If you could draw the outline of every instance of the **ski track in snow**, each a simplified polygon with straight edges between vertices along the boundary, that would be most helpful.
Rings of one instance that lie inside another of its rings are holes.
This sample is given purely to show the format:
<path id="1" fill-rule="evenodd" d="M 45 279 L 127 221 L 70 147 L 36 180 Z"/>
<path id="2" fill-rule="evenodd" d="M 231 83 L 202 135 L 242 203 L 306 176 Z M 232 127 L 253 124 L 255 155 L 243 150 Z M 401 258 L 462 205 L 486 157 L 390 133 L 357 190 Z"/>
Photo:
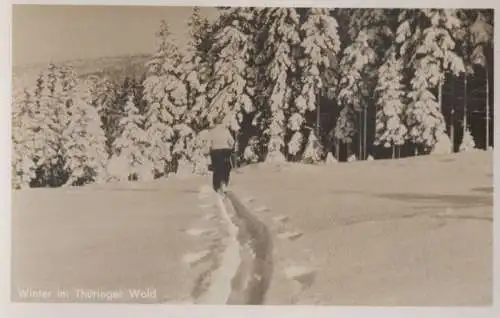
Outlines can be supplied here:
<path id="1" fill-rule="evenodd" d="M 231 293 L 231 280 L 236 274 L 238 268 L 241 262 L 240 254 L 240 246 L 237 237 L 239 231 L 236 225 L 231 220 L 221 196 L 217 196 L 217 203 L 221 213 L 228 226 L 229 234 L 226 246 L 222 255 L 221 265 L 213 274 L 211 283 L 207 291 L 200 301 L 203 304 L 226 304 Z"/>
<path id="2" fill-rule="evenodd" d="M 251 305 L 262 304 L 269 285 L 272 268 L 271 254 L 272 242 L 266 226 L 247 210 L 234 193 L 228 192 L 226 196 L 217 196 L 217 202 L 220 212 L 227 224 L 229 235 L 226 240 L 226 246 L 221 258 L 221 264 L 214 272 L 208 289 L 198 302 L 202 304 L 224 304 Z M 228 210 L 232 210 L 234 215 L 229 214 Z M 250 244 L 255 247 L 249 249 Z M 235 285 L 235 280 L 240 282 Z"/>

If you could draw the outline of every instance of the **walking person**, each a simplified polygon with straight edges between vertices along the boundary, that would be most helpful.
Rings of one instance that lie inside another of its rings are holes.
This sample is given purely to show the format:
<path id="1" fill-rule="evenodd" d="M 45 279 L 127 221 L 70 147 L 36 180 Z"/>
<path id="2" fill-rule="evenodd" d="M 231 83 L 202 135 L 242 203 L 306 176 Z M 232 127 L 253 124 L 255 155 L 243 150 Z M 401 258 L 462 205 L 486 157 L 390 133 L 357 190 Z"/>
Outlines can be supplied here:
<path id="1" fill-rule="evenodd" d="M 222 193 L 226 191 L 229 183 L 229 179 L 232 166 L 231 160 L 233 149 L 235 142 L 227 125 L 223 123 L 221 123 L 211 130 L 210 137 L 210 154 L 213 173 L 213 189 L 217 192 Z"/>

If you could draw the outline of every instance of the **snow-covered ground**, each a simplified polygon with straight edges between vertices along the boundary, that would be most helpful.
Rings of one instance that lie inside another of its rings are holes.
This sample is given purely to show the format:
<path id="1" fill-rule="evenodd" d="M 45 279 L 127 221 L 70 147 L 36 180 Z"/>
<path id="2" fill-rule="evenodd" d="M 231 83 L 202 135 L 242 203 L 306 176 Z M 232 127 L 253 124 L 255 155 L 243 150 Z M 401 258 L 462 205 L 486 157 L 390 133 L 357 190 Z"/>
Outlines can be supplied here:
<path id="1" fill-rule="evenodd" d="M 260 165 L 243 168 L 232 176 L 233 191 L 252 214 L 266 224 L 272 234 L 273 272 L 264 304 L 381 305 L 489 305 L 492 300 L 492 152 L 471 153 L 381 161 L 342 163 L 321 166 L 285 165 L 281 167 Z M 13 298 L 19 300 L 19 289 L 89 289 L 107 291 L 141 288 L 157 292 L 143 298 L 119 297 L 114 301 L 169 302 L 197 302 L 209 288 L 209 278 L 223 259 L 225 239 L 230 233 L 210 190 L 208 176 L 151 182 L 58 189 L 36 189 L 15 191 L 13 195 L 12 256 Z"/>
<path id="2" fill-rule="evenodd" d="M 193 179 L 117 185 L 91 186 L 83 188 L 51 189 L 33 189 L 13 192 L 12 233 L 12 295 L 14 300 L 44 300 L 36 295 L 32 297 L 20 297 L 19 293 L 28 289 L 52 291 L 49 301 L 66 300 L 56 297 L 55 292 L 59 289 L 67 290 L 70 301 L 109 301 L 103 294 L 86 297 L 77 294 L 79 289 L 100 292 L 122 292 L 113 301 L 152 303 L 150 302 L 190 302 L 205 286 L 200 277 L 214 267 L 214 252 L 219 252 L 221 234 L 225 236 L 225 229 L 219 227 L 217 207 L 209 194 L 206 198 L 198 186 L 209 182 L 204 178 Z M 151 292 L 143 298 L 130 295 L 128 291 L 142 288 Z"/>
<path id="3" fill-rule="evenodd" d="M 242 197 L 251 198 L 247 206 L 270 227 L 274 235 L 274 275 L 267 297 L 267 304 L 293 304 L 411 306 L 486 305 L 492 303 L 492 233 L 493 203 L 492 152 L 473 153 L 422 157 L 397 160 L 345 163 L 322 166 L 308 166 L 289 164 L 281 168 L 260 166 L 245 168 L 233 178 L 235 190 Z"/>

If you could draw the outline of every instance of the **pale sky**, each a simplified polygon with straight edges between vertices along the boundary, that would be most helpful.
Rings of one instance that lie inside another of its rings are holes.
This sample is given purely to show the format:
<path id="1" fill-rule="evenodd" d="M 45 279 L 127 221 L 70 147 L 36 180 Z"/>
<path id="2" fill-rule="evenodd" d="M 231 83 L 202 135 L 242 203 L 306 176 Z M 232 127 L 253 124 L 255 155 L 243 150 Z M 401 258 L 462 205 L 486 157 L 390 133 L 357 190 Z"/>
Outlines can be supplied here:
<path id="1" fill-rule="evenodd" d="M 55 62 L 73 59 L 103 57 L 139 53 L 150 53 L 154 51 L 155 39 L 154 34 L 158 30 L 161 19 L 165 19 L 179 44 L 184 45 L 186 38 L 186 21 L 192 11 L 192 7 L 156 6 L 94 6 L 72 5 L 13 5 L 12 22 L 12 65 L 20 65 L 39 62 Z M 215 8 L 203 7 L 200 12 L 212 20 L 217 13 Z"/>

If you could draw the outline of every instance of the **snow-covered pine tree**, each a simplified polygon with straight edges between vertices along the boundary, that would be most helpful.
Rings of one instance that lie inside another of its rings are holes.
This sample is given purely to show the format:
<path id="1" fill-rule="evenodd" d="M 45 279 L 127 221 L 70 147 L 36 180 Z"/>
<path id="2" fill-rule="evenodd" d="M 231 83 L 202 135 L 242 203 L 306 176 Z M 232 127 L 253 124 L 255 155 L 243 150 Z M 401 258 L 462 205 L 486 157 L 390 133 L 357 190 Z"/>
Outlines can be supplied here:
<path id="1" fill-rule="evenodd" d="M 207 171 L 202 167 L 207 165 L 205 155 L 203 144 L 197 136 L 208 124 L 204 115 L 207 109 L 206 89 L 208 80 L 209 72 L 208 57 L 209 47 L 208 43 L 210 36 L 211 26 L 206 18 L 202 16 L 198 7 L 195 7 L 187 23 L 189 38 L 186 53 L 184 54 L 180 72 L 184 84 L 186 95 L 186 111 L 180 120 L 180 125 L 177 126 L 177 133 L 180 137 L 173 151 L 183 160 L 179 163 L 178 169 L 203 174 Z"/>
<path id="2" fill-rule="evenodd" d="M 238 136 L 244 118 L 252 115 L 255 110 L 253 99 L 255 87 L 255 72 L 250 66 L 251 52 L 253 48 L 254 23 L 256 8 L 235 7 L 222 9 L 220 19 L 214 29 L 213 39 L 214 43 L 209 53 L 212 68 L 210 80 L 207 87 L 208 99 L 207 113 L 201 116 L 207 120 L 209 128 L 221 120 L 226 120 L 230 123 L 231 129 Z M 236 146 L 238 153 L 245 151 Z M 235 138 L 238 145 L 239 138 Z"/>
<path id="3" fill-rule="evenodd" d="M 257 42 L 261 49 L 258 54 L 259 68 L 264 72 L 259 81 L 260 91 L 264 98 L 255 121 L 263 131 L 263 138 L 269 141 L 266 146 L 267 150 L 266 162 L 285 162 L 285 158 L 286 146 L 287 124 L 292 123 L 300 127 L 303 123 L 298 119 L 289 119 L 290 108 L 293 104 L 293 99 L 295 94 L 293 86 L 295 77 L 298 67 L 296 57 L 300 48 L 300 17 L 296 8 L 264 8 L 259 11 L 259 23 L 262 27 Z"/>
<path id="4" fill-rule="evenodd" d="M 347 161 L 349 162 L 353 162 L 358 160 L 355 154 L 353 153 L 348 157 Z"/>
<path id="5" fill-rule="evenodd" d="M 128 84 L 128 80 L 122 83 L 115 83 L 106 77 L 90 76 L 84 80 L 90 86 L 91 98 L 92 98 L 91 103 L 97 110 L 101 121 L 101 125 L 105 131 L 106 141 L 106 149 L 109 157 L 112 155 L 112 145 L 118 134 L 119 121 L 123 115 L 123 109 L 129 89 L 127 86 Z"/>
<path id="6" fill-rule="evenodd" d="M 157 34 L 158 45 L 156 54 L 148 63 L 148 71 L 143 84 L 144 88 L 144 99 L 147 105 L 145 115 L 144 129 L 148 140 L 148 146 L 145 153 L 148 159 L 153 165 L 153 172 L 156 177 L 162 176 L 166 173 L 175 171 L 175 167 L 173 148 L 176 142 L 176 132 L 174 127 L 178 122 L 179 117 L 185 113 L 186 109 L 186 95 L 184 85 L 179 75 L 179 66 L 181 61 L 181 57 L 176 46 L 171 38 L 171 34 L 165 21 L 161 21 L 160 30 Z"/>
<path id="7" fill-rule="evenodd" d="M 426 43 L 437 42 L 441 50 L 438 54 L 435 48 L 431 49 L 426 49 L 421 51 L 417 50 L 417 53 L 425 52 L 428 54 L 432 52 L 434 57 L 440 59 L 441 69 L 443 74 L 441 82 L 438 85 L 438 99 L 441 111 L 443 106 L 442 89 L 447 74 L 450 73 L 456 77 L 465 72 L 465 67 L 462 58 L 456 52 L 455 34 L 457 30 L 461 29 L 462 23 L 458 17 L 456 9 L 444 9 L 439 11 L 431 10 L 424 10 L 424 14 L 431 20 L 432 27 L 424 30 L 425 40 Z M 448 135 L 444 134 L 438 137 L 438 141 L 433 150 L 433 153 L 448 153 L 454 151 L 454 146 Z M 450 119 L 451 125 L 448 133 L 452 135 L 454 128 L 454 124 L 453 119 Z M 453 107 L 451 110 L 451 116 L 455 116 Z"/>
<path id="8" fill-rule="evenodd" d="M 461 143 L 459 149 L 460 152 L 468 152 L 476 150 L 476 147 L 474 139 L 469 129 L 466 129 Z"/>
<path id="9" fill-rule="evenodd" d="M 405 94 L 403 83 L 403 65 L 401 60 L 397 59 L 396 52 L 392 51 L 384 64 L 379 68 L 377 85 L 376 89 L 377 97 L 376 105 L 377 107 L 376 120 L 375 145 L 382 145 L 386 148 L 392 147 L 392 157 L 395 158 L 395 148 L 404 144 L 407 136 L 407 131 L 404 118 L 405 110 L 404 98 Z"/>
<path id="10" fill-rule="evenodd" d="M 193 7 L 191 15 L 187 22 L 188 32 L 189 37 L 188 46 L 188 50 L 192 49 L 198 53 L 202 59 L 206 59 L 209 50 L 208 43 L 209 39 L 208 39 L 211 28 L 211 25 L 206 17 L 203 16 L 200 11 L 200 7 Z"/>
<path id="11" fill-rule="evenodd" d="M 442 87 L 446 74 L 450 72 L 456 76 L 465 71 L 463 61 L 455 52 L 455 43 L 451 33 L 460 28 L 460 21 L 456 15 L 456 10 L 448 9 L 415 9 L 401 11 L 396 41 L 401 45 L 401 54 L 408 63 L 416 72 L 411 82 L 412 91 L 409 95 L 411 102 L 407 110 L 408 125 L 410 126 L 410 138 L 414 143 L 423 145 L 428 151 L 433 149 L 440 153 L 452 151 L 451 143 L 446 133 L 446 126 L 444 118 L 441 112 L 442 94 Z M 437 89 L 437 97 L 431 92 Z M 449 145 L 450 149 L 446 150 Z"/>
<path id="12" fill-rule="evenodd" d="M 394 18 L 391 10 L 383 9 L 336 9 L 335 16 L 343 22 L 342 30 L 344 35 L 342 50 L 340 55 L 338 71 L 333 82 L 333 87 L 329 89 L 329 96 L 334 97 L 337 105 L 341 108 L 337 117 L 333 135 L 336 141 L 347 143 L 352 152 L 355 137 L 359 148 L 357 152 L 360 159 L 364 159 L 368 153 L 369 136 L 371 139 L 370 124 L 368 120 L 368 114 L 372 112 L 373 99 L 377 78 L 377 71 L 386 56 L 386 47 L 393 41 L 391 28 Z"/>
<path id="13" fill-rule="evenodd" d="M 468 131 L 468 115 L 469 111 L 468 106 L 467 92 L 469 76 L 474 74 L 476 65 L 487 70 L 487 64 L 485 52 L 486 47 L 491 45 L 493 37 L 493 27 L 487 19 L 488 11 L 480 10 L 461 9 L 458 12 L 463 28 L 456 32 L 455 37 L 460 40 L 461 56 L 465 64 L 464 85 L 463 118 L 463 127 L 464 139 Z M 490 127 L 486 127 L 488 132 Z"/>
<path id="14" fill-rule="evenodd" d="M 101 126 L 101 123 L 98 111 L 91 103 L 92 99 L 90 88 L 84 81 L 77 88 L 68 109 L 70 115 L 68 123 L 63 133 L 64 141 L 65 167 L 69 175 L 66 185 L 83 185 L 92 182 L 103 182 L 107 179 L 106 172 L 106 167 L 108 155 L 106 149 L 106 139 L 104 131 Z"/>
<path id="15" fill-rule="evenodd" d="M 25 89 L 23 94 L 13 102 L 12 113 L 12 185 L 14 189 L 22 189 L 30 187 L 31 182 L 36 176 L 36 168 L 34 143 L 37 126 L 34 121 L 34 116 L 35 104 L 33 99 L 33 93 Z"/>
<path id="16" fill-rule="evenodd" d="M 62 185 L 67 177 L 64 167 L 64 147 L 63 132 L 68 120 L 68 113 L 67 108 L 68 96 L 71 86 L 65 83 L 74 81 L 74 79 L 64 79 L 71 74 L 65 71 L 53 64 L 50 64 L 46 71 L 42 72 L 37 81 L 34 97 L 35 104 L 34 111 L 34 125 L 36 126 L 34 138 L 34 144 L 35 152 L 34 156 L 37 168 L 37 175 L 34 186 L 57 186 Z"/>
<path id="17" fill-rule="evenodd" d="M 329 164 L 333 164 L 338 163 L 338 161 L 333 155 L 331 152 L 328 152 L 325 162 L 325 163 Z"/>
<path id="18" fill-rule="evenodd" d="M 346 143 L 352 143 L 354 135 L 359 131 L 357 115 L 360 112 L 367 106 L 366 101 L 367 89 L 364 77 L 368 71 L 369 66 L 375 63 L 377 57 L 376 53 L 370 44 L 370 34 L 365 30 L 361 30 L 352 44 L 345 48 L 340 62 L 341 76 L 339 83 L 340 90 L 337 96 L 337 100 L 342 109 L 339 114 L 335 129 L 335 137 L 340 140 Z"/>
<path id="19" fill-rule="evenodd" d="M 140 179 L 151 179 L 151 177 L 144 173 L 144 166 L 149 167 L 150 163 L 151 153 L 145 153 L 146 148 L 151 142 L 151 137 L 147 135 L 142 128 L 144 123 L 144 116 L 141 115 L 137 107 L 134 103 L 134 96 L 130 94 L 127 103 L 125 106 L 125 115 L 120 121 L 121 135 L 115 141 L 113 145 L 115 155 L 110 160 L 110 167 L 107 172 L 113 177 L 121 181 Z M 152 175 L 152 170 L 148 172 Z"/>
<path id="20" fill-rule="evenodd" d="M 323 148 L 317 136 L 316 137 L 316 132 L 311 128 L 309 134 L 307 141 L 302 157 L 302 162 L 310 164 L 317 164 L 323 160 Z"/>
<path id="21" fill-rule="evenodd" d="M 250 138 L 243 154 L 243 158 L 246 163 L 257 163 L 259 160 L 259 140 L 257 136 L 252 136 Z"/>
<path id="22" fill-rule="evenodd" d="M 209 161 L 208 157 L 209 151 L 209 141 L 208 130 L 202 130 L 196 134 L 194 139 L 192 143 L 193 143 L 192 148 L 193 150 L 191 156 L 191 161 L 193 165 L 193 172 L 198 175 L 204 175 L 208 173 L 208 169 Z"/>
<path id="23" fill-rule="evenodd" d="M 302 50 L 299 63 L 300 74 L 300 78 L 299 82 L 300 90 L 294 104 L 294 112 L 289 118 L 288 128 L 294 132 L 294 136 L 288 146 L 290 154 L 295 155 L 296 152 L 302 150 L 302 144 L 293 144 L 292 142 L 304 139 L 295 135 L 299 134 L 302 135 L 304 131 L 302 124 L 305 120 L 304 115 L 308 112 L 315 113 L 320 112 L 318 97 L 321 95 L 326 82 L 324 77 L 330 67 L 331 58 L 336 57 L 340 50 L 340 39 L 337 31 L 338 25 L 336 20 L 331 14 L 329 9 L 319 8 L 309 8 L 304 13 L 305 17 L 300 29 L 301 33 L 301 45 Z M 303 155 L 305 160 L 321 160 L 322 152 L 322 148 L 317 135 L 318 131 L 309 135 L 309 138 L 307 151 L 318 151 L 314 154 L 308 153 Z M 317 138 L 314 142 L 311 138 Z"/>
<path id="24" fill-rule="evenodd" d="M 423 58 L 417 62 L 415 73 L 411 83 L 412 91 L 407 94 L 410 100 L 405 116 L 407 126 L 409 130 L 409 137 L 412 142 L 418 145 L 422 145 L 425 149 L 430 150 L 440 141 L 445 142 L 443 136 L 446 132 L 445 122 L 442 114 L 439 109 L 439 104 L 435 96 L 430 90 L 430 82 L 436 85 L 440 77 L 439 66 L 428 58 Z"/>
<path id="25" fill-rule="evenodd" d="M 207 44 L 210 33 L 210 25 L 207 19 L 201 16 L 199 8 L 195 7 L 187 23 L 189 36 L 186 53 L 183 59 L 182 68 L 183 78 L 186 88 L 188 114 L 186 124 L 191 125 L 196 132 L 204 128 L 202 112 L 207 108 L 206 93 L 206 88 L 209 74 L 208 59 L 209 48 Z"/>

